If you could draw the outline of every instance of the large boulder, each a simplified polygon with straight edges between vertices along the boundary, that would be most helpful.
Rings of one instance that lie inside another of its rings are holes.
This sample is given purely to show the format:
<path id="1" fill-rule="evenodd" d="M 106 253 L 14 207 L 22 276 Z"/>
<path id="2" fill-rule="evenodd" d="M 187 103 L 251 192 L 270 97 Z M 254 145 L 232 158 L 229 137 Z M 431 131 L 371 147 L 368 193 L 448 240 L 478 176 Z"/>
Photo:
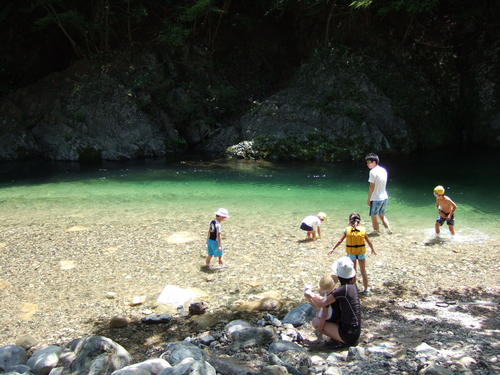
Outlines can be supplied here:
<path id="1" fill-rule="evenodd" d="M 301 304 L 287 313 L 282 322 L 286 324 L 291 324 L 297 327 L 309 322 L 313 319 L 316 314 L 316 311 L 312 305 L 308 304 Z"/>
<path id="2" fill-rule="evenodd" d="M 410 152 L 417 147 L 412 140 L 412 131 L 406 122 L 396 114 L 391 101 L 364 72 L 361 64 L 340 64 L 336 55 L 321 59 L 317 58 L 306 64 L 300 69 L 291 85 L 261 102 L 254 102 L 254 106 L 243 116 L 238 123 L 221 130 L 206 146 L 211 150 L 220 151 L 226 137 L 225 146 L 228 156 L 238 158 L 292 159 L 309 160 L 334 160 L 359 157 L 369 150 L 392 152 Z M 238 141 L 234 142 L 235 134 L 239 134 Z"/>
<path id="3" fill-rule="evenodd" d="M 170 368 L 171 366 L 168 362 L 163 359 L 159 358 L 150 359 L 139 363 L 130 365 L 120 369 L 113 372 L 112 375 L 156 375 L 166 368 Z"/>
<path id="4" fill-rule="evenodd" d="M 89 336 L 80 340 L 76 340 L 69 344 L 75 354 L 74 358 L 63 372 L 64 375 L 108 375 L 130 364 L 131 358 L 128 352 L 121 346 L 108 338 L 100 336 Z"/>
<path id="5" fill-rule="evenodd" d="M 180 362 L 173 367 L 165 369 L 158 374 L 160 375 L 216 375 L 216 369 L 207 362 L 203 360 L 196 360 L 192 358 L 186 358 Z"/>
<path id="6" fill-rule="evenodd" d="M 30 358 L 28 359 L 27 364 L 31 369 L 32 372 L 37 375 L 47 375 L 54 368 L 58 365 L 59 360 L 59 356 L 63 349 L 60 347 L 51 345 L 40 348 L 34 351 Z"/>
<path id="7" fill-rule="evenodd" d="M 27 360 L 27 356 L 26 351 L 23 347 L 15 345 L 8 345 L 6 346 L 0 347 L 0 369 L 6 372 L 9 371 L 11 367 L 18 365 L 25 364 Z"/>
<path id="8" fill-rule="evenodd" d="M 203 360 L 204 356 L 202 350 L 198 347 L 191 343 L 183 341 L 179 342 L 174 342 L 166 344 L 166 351 L 162 354 L 161 358 L 165 359 L 171 364 L 175 365 L 181 362 L 187 358 L 192 358 L 196 360 Z"/>

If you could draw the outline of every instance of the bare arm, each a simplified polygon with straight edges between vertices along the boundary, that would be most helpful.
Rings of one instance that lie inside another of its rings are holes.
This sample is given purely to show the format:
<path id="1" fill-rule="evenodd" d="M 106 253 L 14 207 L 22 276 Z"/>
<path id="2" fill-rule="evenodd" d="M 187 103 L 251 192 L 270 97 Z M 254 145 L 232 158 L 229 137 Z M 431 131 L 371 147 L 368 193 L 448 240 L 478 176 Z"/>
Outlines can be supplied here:
<path id="1" fill-rule="evenodd" d="M 220 251 L 221 248 L 221 236 L 219 231 L 217 235 L 218 247 Z"/>
<path id="2" fill-rule="evenodd" d="M 373 255 L 377 255 L 377 254 L 370 239 L 369 239 L 368 235 L 365 234 L 365 240 L 368 244 L 371 250 L 371 252 Z"/>
<path id="3" fill-rule="evenodd" d="M 312 305 L 318 309 L 329 305 L 335 302 L 335 298 L 331 294 L 326 297 L 326 298 L 316 294 L 313 294 L 307 298 Z"/>
<path id="4" fill-rule="evenodd" d="M 346 234 L 344 233 L 337 243 L 335 245 L 328 253 L 328 255 L 331 255 L 336 248 L 343 242 L 346 237 Z"/>
<path id="5" fill-rule="evenodd" d="M 457 206 L 454 201 L 453 201 L 449 198 L 447 198 L 448 201 L 450 205 L 450 211 L 448 217 L 449 220 L 455 211 L 457 207 Z"/>
<path id="6" fill-rule="evenodd" d="M 370 183 L 369 186 L 368 194 L 368 198 L 367 203 L 369 207 L 370 205 L 371 197 L 375 187 L 375 184 L 374 183 Z"/>
<path id="7" fill-rule="evenodd" d="M 320 226 L 317 227 L 318 239 L 322 236 L 321 235 Z"/>
<path id="8" fill-rule="evenodd" d="M 319 322 L 318 329 L 320 332 L 323 332 L 323 330 L 326 320 L 328 312 L 326 308 L 321 308 L 318 314 L 318 318 Z"/>

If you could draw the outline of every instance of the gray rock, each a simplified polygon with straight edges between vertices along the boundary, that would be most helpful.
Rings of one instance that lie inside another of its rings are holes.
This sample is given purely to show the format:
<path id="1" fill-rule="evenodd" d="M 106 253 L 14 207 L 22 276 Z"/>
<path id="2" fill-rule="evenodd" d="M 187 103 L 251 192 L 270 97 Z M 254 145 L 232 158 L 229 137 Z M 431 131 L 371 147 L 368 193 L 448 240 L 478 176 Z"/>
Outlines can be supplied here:
<path id="1" fill-rule="evenodd" d="M 444 367 L 440 366 L 436 364 L 431 364 L 421 369 L 418 373 L 420 375 L 452 375 L 453 373 L 452 371 Z"/>
<path id="2" fill-rule="evenodd" d="M 216 341 L 215 337 L 211 335 L 207 332 L 199 336 L 198 338 L 201 344 L 202 343 L 204 345 L 209 345 L 213 342 Z"/>
<path id="3" fill-rule="evenodd" d="M 224 332 L 225 332 L 227 336 L 231 336 L 234 332 L 248 328 L 252 327 L 250 323 L 247 322 L 242 320 L 236 320 L 229 322 L 224 328 Z"/>
<path id="4" fill-rule="evenodd" d="M 109 324 L 110 328 L 123 328 L 129 325 L 129 320 L 127 317 L 119 316 L 115 316 L 113 317 L 112 317 Z"/>
<path id="5" fill-rule="evenodd" d="M 263 368 L 261 372 L 262 375 L 285 375 L 289 374 L 289 373 L 286 368 L 286 367 L 278 365 L 271 365 Z"/>
<path id="6" fill-rule="evenodd" d="M 272 353 L 278 353 L 290 350 L 299 351 L 305 351 L 305 349 L 299 345 L 295 343 L 287 341 L 274 341 L 269 347 L 269 351 Z"/>
<path id="7" fill-rule="evenodd" d="M 286 324 L 291 324 L 296 327 L 304 324 L 312 320 L 316 314 L 316 310 L 309 304 L 301 304 L 287 313 L 282 322 Z"/>
<path id="8" fill-rule="evenodd" d="M 15 365 L 17 366 L 12 366 L 8 371 L 12 372 L 16 372 L 21 374 L 30 373 L 31 375 L 31 369 L 29 366 L 25 365 Z"/>
<path id="9" fill-rule="evenodd" d="M 166 351 L 160 357 L 167 360 L 170 364 L 175 365 L 187 358 L 192 358 L 195 360 L 204 360 L 204 356 L 202 350 L 198 347 L 191 343 L 184 341 L 179 342 L 174 342 L 166 344 Z"/>
<path id="10" fill-rule="evenodd" d="M 293 366 L 285 362 L 275 354 L 271 353 L 270 352 L 268 359 L 269 363 L 272 365 L 276 365 L 285 367 L 290 374 L 295 375 L 302 375 L 302 373 L 297 369 Z"/>
<path id="11" fill-rule="evenodd" d="M 324 375 L 342 375 L 342 369 L 336 366 L 330 366 L 325 370 Z"/>
<path id="12" fill-rule="evenodd" d="M 57 367 L 53 368 L 50 372 L 49 375 L 62 375 L 64 371 L 64 367 Z"/>
<path id="13" fill-rule="evenodd" d="M 268 322 L 274 326 L 276 327 L 280 327 L 284 324 L 281 321 L 272 315 L 268 313 L 263 316 L 264 320 Z"/>
<path id="14" fill-rule="evenodd" d="M 108 338 L 100 336 L 89 336 L 79 340 L 74 340 L 69 346 L 74 348 L 75 356 L 74 360 L 70 363 L 69 368 L 65 368 L 64 375 L 107 375 L 130 364 L 131 358 L 128 352 L 121 346 Z"/>
<path id="15" fill-rule="evenodd" d="M 155 324 L 166 323 L 170 322 L 173 318 L 172 315 L 168 314 L 152 314 L 154 315 L 149 315 L 142 318 L 140 322 L 147 324 Z"/>
<path id="16" fill-rule="evenodd" d="M 208 310 L 208 306 L 206 303 L 202 301 L 203 302 L 199 302 L 191 303 L 189 306 L 189 314 L 192 315 L 199 315 L 203 314 Z"/>
<path id="17" fill-rule="evenodd" d="M 252 327 L 250 328 L 246 328 L 241 330 L 233 331 L 231 335 L 231 340 L 234 342 L 231 346 L 233 350 L 239 350 L 240 348 L 244 348 L 252 346 L 259 346 L 266 345 L 272 342 L 275 337 L 274 333 L 272 329 L 264 328 L 256 328 Z"/>
<path id="18" fill-rule="evenodd" d="M 248 366 L 248 362 L 243 361 L 232 357 L 220 357 L 216 355 L 212 354 L 208 357 L 208 362 L 214 367 L 218 374 L 227 375 L 248 375 L 257 374 L 254 368 Z"/>
<path id="19" fill-rule="evenodd" d="M 23 347 L 15 345 L 9 345 L 0 347 L 0 369 L 6 370 L 14 366 L 21 364 L 25 364 L 27 360 L 27 356 L 26 351 Z"/>
<path id="20" fill-rule="evenodd" d="M 169 363 L 163 359 L 159 358 L 154 358 L 139 363 L 133 364 L 117 370 L 112 373 L 112 375 L 156 375 L 160 373 L 163 369 L 172 367 Z"/>
<path id="21" fill-rule="evenodd" d="M 363 361 L 367 359 L 366 352 L 365 354 L 365 349 L 362 347 L 357 346 L 355 347 L 350 347 L 348 348 L 347 359 L 348 361 L 359 360 Z"/>
<path id="22" fill-rule="evenodd" d="M 59 356 L 63 349 L 58 346 L 53 346 L 51 345 L 40 348 L 33 352 L 32 356 L 28 359 L 27 364 L 32 370 L 36 375 L 47 375 L 53 368 L 57 367 L 59 360 Z"/>
<path id="23" fill-rule="evenodd" d="M 289 369 L 291 368 L 303 375 L 307 374 L 312 364 L 310 357 L 307 353 L 293 350 L 281 352 L 276 354 L 280 359 L 282 361 L 282 365 L 285 366 L 290 373 L 294 373 Z"/>
<path id="24" fill-rule="evenodd" d="M 434 348 L 427 344 L 428 343 L 423 342 L 414 349 L 417 353 L 422 354 L 428 354 L 433 355 L 438 353 L 438 350 Z"/>
<path id="25" fill-rule="evenodd" d="M 203 360 L 196 360 L 192 358 L 186 358 L 180 362 L 173 367 L 167 368 L 161 371 L 158 375 L 216 375 L 216 371 L 212 365 L 207 362 Z"/>

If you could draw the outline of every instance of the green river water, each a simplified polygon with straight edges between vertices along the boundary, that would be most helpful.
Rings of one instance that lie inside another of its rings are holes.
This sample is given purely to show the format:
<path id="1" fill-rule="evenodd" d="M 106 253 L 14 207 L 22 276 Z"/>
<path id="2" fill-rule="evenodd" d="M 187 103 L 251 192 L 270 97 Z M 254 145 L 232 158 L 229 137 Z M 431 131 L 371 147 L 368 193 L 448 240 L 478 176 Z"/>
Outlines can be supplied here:
<path id="1" fill-rule="evenodd" d="M 108 220 L 135 221 L 148 216 L 158 218 L 175 215 L 179 221 L 202 216 L 208 221 L 217 207 L 225 207 L 229 210 L 232 222 L 244 217 L 266 228 L 298 223 L 306 215 L 324 210 L 329 216 L 328 226 L 343 227 L 350 212 L 358 211 L 368 225 L 366 200 L 368 171 L 363 162 L 332 164 L 278 164 L 263 162 L 223 161 L 219 162 L 179 161 L 173 162 L 157 161 L 148 162 L 105 163 L 98 166 L 82 166 L 76 163 L 5 163 L 0 166 L 0 208 L 3 222 L 15 225 L 18 220 L 29 220 L 35 223 L 50 223 L 51 218 L 84 215 L 88 220 L 103 224 Z M 474 241 L 500 237 L 500 178 L 497 170 L 498 158 L 477 157 L 460 163 L 437 156 L 424 160 L 390 160 L 380 163 L 389 170 L 390 178 L 388 189 L 390 197 L 387 215 L 394 230 L 416 239 L 432 236 L 436 211 L 432 188 L 441 183 L 447 188 L 447 193 L 458 205 L 456 220 L 457 240 Z"/>

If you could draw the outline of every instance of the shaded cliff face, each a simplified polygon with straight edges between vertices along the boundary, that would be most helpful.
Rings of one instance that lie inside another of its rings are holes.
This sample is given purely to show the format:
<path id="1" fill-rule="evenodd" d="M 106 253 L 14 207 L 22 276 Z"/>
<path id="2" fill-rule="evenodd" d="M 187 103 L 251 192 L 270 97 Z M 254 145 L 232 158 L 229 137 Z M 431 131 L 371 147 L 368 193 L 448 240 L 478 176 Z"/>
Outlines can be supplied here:
<path id="1" fill-rule="evenodd" d="M 52 160 L 69 160 L 94 161 L 102 159 L 117 160 L 164 156 L 168 152 L 175 151 L 175 143 L 178 138 L 177 132 L 170 122 L 168 115 L 159 109 L 147 112 L 143 109 L 151 102 L 150 93 L 143 86 L 141 81 L 146 77 L 152 80 L 160 80 L 164 79 L 161 67 L 152 55 L 144 55 L 134 63 L 125 63 L 117 58 L 104 63 L 96 61 L 82 61 L 62 73 L 52 74 L 34 85 L 21 89 L 6 97 L 0 103 L 0 123 L 2 127 L 2 136 L 0 140 L 0 159 L 42 158 Z"/>
<path id="2" fill-rule="evenodd" d="M 208 144 L 207 148 L 212 151 L 225 151 L 231 157 L 281 159 L 318 160 L 330 161 L 358 158 L 371 150 L 387 153 L 412 153 L 419 145 L 417 132 L 405 119 L 406 112 L 402 111 L 396 112 L 393 98 L 388 97 L 384 92 L 368 75 L 365 66 L 379 64 L 377 74 L 386 75 L 390 73 L 383 65 L 373 59 L 343 50 L 332 49 L 326 54 L 318 54 L 308 63 L 303 65 L 288 88 L 282 90 L 261 102 L 255 102 L 252 109 L 241 117 L 239 122 L 222 130 Z M 407 87 L 407 100 L 412 101 L 422 93 L 412 92 L 413 87 Z M 437 106 L 431 104 L 429 100 L 426 110 L 431 117 L 430 111 L 438 112 Z M 424 95 L 430 99 L 436 94 L 428 87 L 429 92 Z M 402 86 L 408 82 L 400 82 Z"/>

